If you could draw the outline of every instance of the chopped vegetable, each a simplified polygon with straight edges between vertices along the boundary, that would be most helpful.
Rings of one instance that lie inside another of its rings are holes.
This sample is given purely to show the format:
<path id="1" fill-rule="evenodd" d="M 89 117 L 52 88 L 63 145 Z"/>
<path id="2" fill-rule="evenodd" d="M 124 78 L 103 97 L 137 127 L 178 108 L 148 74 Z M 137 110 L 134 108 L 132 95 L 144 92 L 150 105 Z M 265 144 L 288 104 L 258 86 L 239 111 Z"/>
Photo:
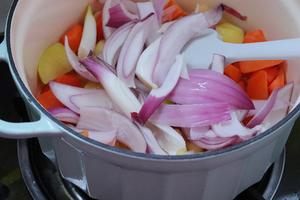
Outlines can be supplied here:
<path id="1" fill-rule="evenodd" d="M 134 19 L 136 19 L 138 18 L 137 15 L 135 15 L 126 10 L 122 2 L 121 2 L 110 8 L 109 9 L 109 19 L 106 25 L 107 26 L 113 28 L 117 28 L 129 22 Z"/>
<path id="2" fill-rule="evenodd" d="M 57 107 L 57 108 L 48 109 L 48 111 L 51 115 L 59 120 L 67 123 L 76 124 L 78 123 L 79 117 L 76 113 L 66 108 L 61 107 Z"/>
<path id="3" fill-rule="evenodd" d="M 70 48 L 72 49 L 74 53 L 77 53 L 78 51 L 79 46 L 81 41 L 83 30 L 83 26 L 80 24 L 75 24 L 60 38 L 60 43 L 63 44 L 65 43 L 65 37 L 67 37 L 69 41 Z"/>
<path id="4" fill-rule="evenodd" d="M 63 105 L 55 96 L 52 92 L 53 91 L 49 90 L 47 91 L 46 91 L 40 94 L 37 98 L 38 101 L 46 110 L 58 107 L 62 107 Z"/>
<path id="5" fill-rule="evenodd" d="M 164 7 L 163 17 L 162 21 L 165 22 L 172 21 L 182 17 L 186 16 L 187 14 L 177 3 L 175 0 L 168 0 Z"/>
<path id="6" fill-rule="evenodd" d="M 216 26 L 216 30 L 221 36 L 224 42 L 235 43 L 243 43 L 244 39 L 244 31 L 240 28 L 239 27 L 227 22 L 228 23 L 222 23 Z"/>
<path id="7" fill-rule="evenodd" d="M 270 83 L 269 87 L 269 91 L 271 92 L 278 88 L 280 88 L 284 86 L 285 84 L 285 73 L 283 67 L 280 67 L 278 70 L 278 74 L 274 80 Z"/>
<path id="8" fill-rule="evenodd" d="M 268 86 L 268 77 L 266 71 L 262 70 L 257 72 L 256 72 L 251 75 L 248 81 L 247 89 L 247 93 L 251 99 L 254 99 L 263 100 L 267 99 L 269 95 Z"/>
<path id="9" fill-rule="evenodd" d="M 97 39 L 97 27 L 95 18 L 92 12 L 92 9 L 90 4 L 87 9 L 84 24 L 83 33 L 79 48 L 78 52 L 78 56 L 81 58 L 86 57 L 89 53 L 95 49 L 95 47 Z"/>
<path id="10" fill-rule="evenodd" d="M 55 79 L 55 83 L 56 82 L 69 85 L 72 86 L 78 87 L 82 87 L 84 83 L 84 81 L 78 74 L 73 71 L 70 72 L 65 74 Z"/>
<path id="11" fill-rule="evenodd" d="M 266 40 L 264 33 L 262 30 L 258 29 L 259 30 L 256 30 L 249 32 L 246 33 L 244 39 L 244 43 L 248 43 L 261 42 L 265 42 Z"/>
<path id="12" fill-rule="evenodd" d="M 239 68 L 236 67 L 236 66 L 229 64 L 231 65 L 229 65 L 225 68 L 224 73 L 226 75 L 236 82 L 239 82 L 241 79 L 242 75 L 239 69 Z"/>
<path id="13" fill-rule="evenodd" d="M 279 72 L 278 67 L 273 67 L 265 69 L 266 72 L 268 77 L 266 78 L 268 78 L 268 82 L 269 84 L 277 77 Z"/>
<path id="14" fill-rule="evenodd" d="M 96 23 L 97 29 L 97 41 L 104 40 L 105 38 L 104 39 L 103 27 L 103 23 L 102 25 L 103 20 L 103 16 L 102 12 L 98 12 L 95 16 Z"/>
<path id="15" fill-rule="evenodd" d="M 257 71 L 263 69 L 269 68 L 280 64 L 284 62 L 283 60 L 258 60 L 256 61 L 243 61 L 239 62 L 240 66 L 240 69 L 242 73 L 249 73 Z"/>
<path id="16" fill-rule="evenodd" d="M 39 76 L 41 80 L 44 84 L 46 84 L 50 81 L 72 70 L 72 67 L 71 67 L 65 52 L 63 44 L 57 43 L 53 45 L 52 45 L 45 50 L 41 56 L 38 63 L 38 70 Z"/>

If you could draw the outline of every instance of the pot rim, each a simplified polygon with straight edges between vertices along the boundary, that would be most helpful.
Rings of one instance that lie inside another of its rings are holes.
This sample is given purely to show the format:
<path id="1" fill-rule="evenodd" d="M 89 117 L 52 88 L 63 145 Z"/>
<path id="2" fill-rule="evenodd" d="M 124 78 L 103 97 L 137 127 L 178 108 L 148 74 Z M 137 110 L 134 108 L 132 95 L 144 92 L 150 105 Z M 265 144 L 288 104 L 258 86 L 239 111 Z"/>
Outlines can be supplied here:
<path id="1" fill-rule="evenodd" d="M 273 126 L 267 130 L 251 139 L 242 142 L 219 150 L 209 151 L 197 154 L 183 155 L 161 155 L 138 153 L 127 150 L 123 150 L 119 148 L 106 145 L 91 139 L 85 137 L 68 127 L 48 113 L 46 109 L 43 108 L 25 85 L 22 80 L 19 74 L 17 69 L 12 55 L 11 46 L 11 27 L 14 14 L 17 5 L 20 0 L 13 0 L 7 19 L 5 31 L 5 40 L 7 48 L 8 55 L 9 65 L 10 70 L 13 75 L 13 78 L 17 86 L 30 103 L 56 125 L 60 127 L 65 132 L 70 136 L 77 140 L 80 140 L 88 144 L 96 147 L 104 151 L 108 151 L 125 157 L 129 157 L 138 159 L 161 160 L 165 161 L 188 160 L 192 160 L 207 159 L 213 157 L 219 156 L 223 154 L 234 152 L 245 148 L 257 141 L 264 139 L 269 136 L 273 133 L 278 129 L 282 127 L 289 121 L 293 119 L 300 111 L 300 104 L 297 105 L 296 108 L 285 117 Z"/>

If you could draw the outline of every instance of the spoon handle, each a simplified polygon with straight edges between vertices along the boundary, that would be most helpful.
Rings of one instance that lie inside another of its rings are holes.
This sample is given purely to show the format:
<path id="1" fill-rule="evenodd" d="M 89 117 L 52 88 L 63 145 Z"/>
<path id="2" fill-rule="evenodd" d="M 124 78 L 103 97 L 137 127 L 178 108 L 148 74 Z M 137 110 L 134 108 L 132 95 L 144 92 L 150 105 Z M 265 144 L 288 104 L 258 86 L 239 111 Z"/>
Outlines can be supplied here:
<path id="1" fill-rule="evenodd" d="M 224 43 L 222 52 L 224 52 L 226 59 L 228 63 L 239 61 L 252 60 L 280 60 L 295 59 L 300 58 L 300 38 L 293 39 L 289 39 L 273 41 L 256 43 L 238 44 Z"/>

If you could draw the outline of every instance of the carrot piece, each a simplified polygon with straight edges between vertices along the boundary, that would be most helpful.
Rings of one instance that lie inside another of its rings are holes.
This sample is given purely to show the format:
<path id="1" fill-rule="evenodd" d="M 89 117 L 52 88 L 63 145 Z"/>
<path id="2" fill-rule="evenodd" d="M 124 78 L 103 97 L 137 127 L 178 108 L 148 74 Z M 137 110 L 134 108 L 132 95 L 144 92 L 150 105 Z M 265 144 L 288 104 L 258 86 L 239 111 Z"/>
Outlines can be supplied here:
<path id="1" fill-rule="evenodd" d="M 244 73 L 248 73 L 253 72 L 264 69 L 278 65 L 284 62 L 283 60 L 258 60 L 256 61 L 242 61 L 239 63 L 241 72 Z"/>
<path id="2" fill-rule="evenodd" d="M 103 29 L 103 25 L 102 12 L 99 12 L 95 14 L 95 16 L 97 27 L 97 41 L 103 40 L 105 39 L 104 36 Z"/>
<path id="3" fill-rule="evenodd" d="M 37 99 L 40 104 L 46 109 L 49 109 L 58 107 L 62 107 L 63 105 L 55 96 L 52 92 L 53 91 L 49 90 L 45 92 L 44 92 L 39 95 Z"/>
<path id="4" fill-rule="evenodd" d="M 244 81 L 242 80 L 241 79 L 238 83 L 239 86 L 245 91 L 246 91 L 246 85 Z"/>
<path id="5" fill-rule="evenodd" d="M 83 130 L 81 133 L 81 135 L 85 137 L 89 137 L 89 131 L 87 130 Z"/>
<path id="6" fill-rule="evenodd" d="M 77 53 L 81 40 L 83 31 L 83 26 L 79 24 L 75 24 L 68 29 L 66 33 L 62 35 L 60 39 L 60 43 L 64 44 L 65 38 L 66 35 L 68 38 L 69 44 L 72 50 L 76 53 Z"/>
<path id="7" fill-rule="evenodd" d="M 175 20 L 181 17 L 183 17 L 187 15 L 187 13 L 179 6 L 175 0 L 168 0 L 164 7 L 163 20 L 164 24 L 166 22 Z"/>
<path id="8" fill-rule="evenodd" d="M 280 67 L 278 71 L 278 74 L 276 78 L 270 83 L 269 87 L 269 91 L 270 93 L 274 90 L 278 88 L 283 87 L 285 84 L 285 72 L 283 67 Z"/>
<path id="9" fill-rule="evenodd" d="M 268 83 L 270 83 L 277 77 L 278 73 L 278 67 L 272 67 L 270 68 L 265 69 L 266 73 L 267 72 L 268 79 Z"/>
<path id="10" fill-rule="evenodd" d="M 65 74 L 55 79 L 55 81 L 60 83 L 69 85 L 77 87 L 81 87 L 83 86 L 83 82 L 84 82 L 82 78 L 77 73 L 73 71 L 70 72 Z"/>
<path id="11" fill-rule="evenodd" d="M 244 43 L 262 42 L 266 41 L 266 39 L 264 33 L 261 29 L 257 29 L 259 30 L 256 30 L 249 32 L 246 33 L 244 39 Z"/>
<path id="12" fill-rule="evenodd" d="M 251 120 L 254 116 L 249 116 L 245 117 L 242 121 L 242 123 L 246 126 Z"/>
<path id="13" fill-rule="evenodd" d="M 268 91 L 268 85 L 267 76 L 267 72 L 263 70 L 257 72 L 252 74 L 248 81 L 247 88 L 247 92 L 248 96 L 252 99 L 256 99 L 263 100 L 267 99 L 269 94 Z"/>
<path id="14" fill-rule="evenodd" d="M 240 69 L 235 66 L 231 64 L 229 65 L 226 67 L 225 66 L 224 73 L 226 75 L 236 82 L 239 82 L 241 78 L 242 74 L 241 75 Z"/>

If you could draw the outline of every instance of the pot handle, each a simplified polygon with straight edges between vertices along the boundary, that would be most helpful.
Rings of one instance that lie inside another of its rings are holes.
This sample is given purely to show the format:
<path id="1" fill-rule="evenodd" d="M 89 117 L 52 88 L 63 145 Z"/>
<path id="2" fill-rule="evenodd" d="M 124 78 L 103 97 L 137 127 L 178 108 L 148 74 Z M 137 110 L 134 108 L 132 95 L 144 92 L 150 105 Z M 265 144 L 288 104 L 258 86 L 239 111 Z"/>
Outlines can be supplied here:
<path id="1" fill-rule="evenodd" d="M 50 123 L 48 118 L 42 113 L 38 111 L 39 120 L 38 121 L 30 122 L 18 123 L 8 122 L 0 119 L 0 137 L 16 139 L 21 139 L 34 137 L 41 136 L 49 136 L 62 134 L 62 131 L 57 127 Z M 5 37 L 3 41 L 0 45 L 0 60 L 7 62 L 8 62 L 8 58 L 7 49 L 5 41 Z M 38 109 L 32 108 L 36 111 Z"/>

